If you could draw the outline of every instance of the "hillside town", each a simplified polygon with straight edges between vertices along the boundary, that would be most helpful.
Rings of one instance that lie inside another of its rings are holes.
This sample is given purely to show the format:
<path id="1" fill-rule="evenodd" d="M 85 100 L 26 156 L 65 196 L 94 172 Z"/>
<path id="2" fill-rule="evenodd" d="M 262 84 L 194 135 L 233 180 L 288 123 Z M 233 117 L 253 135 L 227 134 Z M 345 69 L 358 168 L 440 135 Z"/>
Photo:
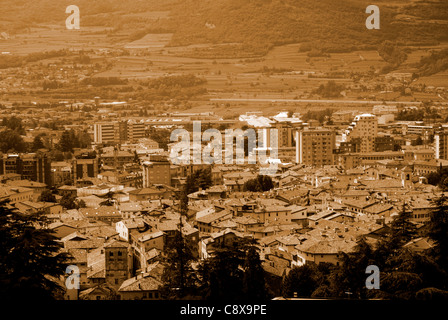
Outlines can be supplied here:
<path id="1" fill-rule="evenodd" d="M 434 200 L 441 196 L 448 182 L 442 172 L 448 165 L 448 113 L 440 105 L 373 105 L 368 111 L 343 108 L 318 119 L 319 112 L 307 117 L 299 112 L 284 110 L 271 117 L 259 112 L 246 112 L 233 119 L 223 119 L 212 112 L 148 114 L 141 105 L 118 101 L 102 101 L 99 97 L 94 100 L 75 103 L 63 102 L 53 106 L 25 105 L 1 105 L 0 200 L 21 214 L 44 214 L 46 224 L 40 227 L 52 230 L 63 251 L 70 256 L 70 264 L 79 270 L 79 287 L 66 289 L 63 298 L 67 300 L 160 300 L 167 252 L 179 233 L 192 252 L 195 263 L 209 259 L 218 248 L 242 239 L 250 239 L 257 247 L 264 273 L 269 277 L 274 298 L 283 296 L 279 284 L 293 268 L 311 264 L 340 265 L 342 254 L 354 252 L 360 237 L 374 244 L 388 236 L 392 221 L 405 209 L 418 233 L 404 246 L 415 252 L 431 248 L 434 244 L 423 232 L 435 207 Z M 183 163 L 174 164 L 170 152 L 175 141 L 169 140 L 173 129 L 183 128 L 191 132 L 195 121 L 201 122 L 203 129 L 215 128 L 224 134 L 226 129 L 259 130 L 257 148 L 245 152 L 246 159 L 260 149 L 277 149 L 277 172 L 262 179 L 259 170 L 264 163 Z M 422 110 L 426 109 L 423 121 L 399 120 Z M 278 132 L 278 142 L 268 139 L 272 130 Z M 63 285 L 69 274 L 58 280 Z"/>

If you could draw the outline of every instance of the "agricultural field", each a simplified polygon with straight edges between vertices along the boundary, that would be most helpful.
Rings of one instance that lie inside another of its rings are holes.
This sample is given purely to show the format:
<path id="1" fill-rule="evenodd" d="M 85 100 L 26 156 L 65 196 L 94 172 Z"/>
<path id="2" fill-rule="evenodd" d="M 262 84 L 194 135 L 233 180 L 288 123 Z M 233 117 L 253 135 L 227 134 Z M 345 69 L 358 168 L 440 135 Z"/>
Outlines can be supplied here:
<path id="1" fill-rule="evenodd" d="M 273 17 L 289 10 L 290 27 L 299 32 L 309 18 L 305 13 L 314 16 L 321 6 L 330 5 L 327 0 L 315 7 L 311 2 L 305 0 L 301 8 L 287 0 L 284 4 L 276 1 L 255 5 L 256 1 L 241 6 L 230 0 L 222 0 L 211 8 L 208 3 L 193 15 L 193 4 L 187 1 L 165 0 L 157 4 L 139 1 L 131 7 L 129 2 L 118 3 L 102 0 L 88 6 L 86 0 L 79 3 L 83 15 L 80 30 L 66 30 L 65 25 L 64 5 L 58 4 L 58 14 L 44 20 L 52 2 L 42 0 L 39 7 L 34 4 L 22 12 L 24 20 L 29 18 L 32 10 L 40 10 L 42 14 L 33 17 L 26 28 L 7 20 L 7 13 L 2 12 L 4 29 L 0 42 L 0 92 L 2 99 L 52 100 L 93 98 L 98 95 L 105 99 L 136 100 L 170 106 L 173 100 L 176 110 L 212 110 L 221 114 L 244 111 L 248 104 L 267 110 L 298 108 L 368 108 L 367 101 L 432 101 L 445 103 L 448 97 L 437 92 L 422 92 L 421 87 L 448 87 L 447 79 L 448 67 L 435 73 L 421 70 L 421 59 L 448 48 L 448 40 L 436 31 L 436 38 L 425 42 L 425 35 L 436 25 L 443 29 L 448 25 L 446 17 L 438 13 L 444 6 L 443 2 L 414 1 L 412 5 L 405 1 L 383 4 L 384 26 L 380 33 L 356 32 L 363 17 L 352 17 L 341 12 L 339 26 L 330 11 L 319 15 L 319 19 L 328 18 L 329 29 L 321 33 L 314 24 L 303 36 L 289 34 L 283 22 L 268 18 L 266 10 L 274 8 Z M 151 88 L 158 80 L 191 75 L 201 80 L 200 84 L 184 89 L 168 81 L 168 87 Z M 223 25 L 223 17 L 229 17 L 229 23 L 242 14 L 247 14 L 252 25 L 241 24 Z M 274 32 L 264 39 L 258 38 L 262 31 L 253 28 L 267 28 L 271 23 L 279 41 L 272 42 Z M 445 66 L 446 58 L 442 56 L 424 66 L 426 71 Z M 365 3 L 360 0 L 352 0 L 349 5 L 354 9 L 361 8 Z M 10 6 L 10 14 L 21 12 L 20 2 Z M 261 19 L 249 14 L 252 9 L 268 20 L 263 27 Z M 43 75 L 40 82 L 28 78 L 31 72 Z M 424 17 L 415 8 L 421 8 L 427 13 L 428 27 L 424 23 Z M 406 34 L 401 35 L 409 22 L 409 18 L 416 19 Z M 245 40 L 238 35 L 238 27 L 242 34 L 253 33 Z M 400 74 L 413 75 L 406 80 L 400 79 Z M 400 41 L 393 36 L 395 31 L 400 33 Z M 394 55 L 387 56 L 388 50 L 396 50 Z M 331 4 L 336 14 L 339 9 Z M 385 43 L 391 47 L 384 50 Z"/>

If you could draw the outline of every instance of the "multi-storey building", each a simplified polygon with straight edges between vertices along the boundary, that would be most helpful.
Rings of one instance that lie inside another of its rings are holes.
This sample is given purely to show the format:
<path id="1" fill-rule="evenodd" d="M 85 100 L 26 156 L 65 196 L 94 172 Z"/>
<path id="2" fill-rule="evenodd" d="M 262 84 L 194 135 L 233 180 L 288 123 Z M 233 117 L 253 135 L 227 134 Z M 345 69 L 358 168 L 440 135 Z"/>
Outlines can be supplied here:
<path id="1" fill-rule="evenodd" d="M 143 187 L 145 188 L 157 184 L 161 184 L 171 186 L 171 174 L 170 163 L 166 157 L 161 156 L 151 155 L 150 160 L 143 162 Z"/>
<path id="2" fill-rule="evenodd" d="M 375 139 L 378 134 L 378 121 L 375 115 L 369 114 L 362 114 L 356 116 L 351 124 L 345 131 L 342 136 L 342 142 L 346 142 L 351 140 L 355 138 L 361 138 L 360 153 L 375 152 Z"/>
<path id="3" fill-rule="evenodd" d="M 304 129 L 296 131 L 296 162 L 299 163 L 317 167 L 321 167 L 325 165 L 334 165 L 333 149 L 335 148 L 335 132 L 326 128 L 304 128 Z"/>
<path id="4" fill-rule="evenodd" d="M 85 178 L 96 178 L 98 174 L 99 164 L 98 157 L 94 154 L 90 154 L 86 153 L 77 156 L 72 161 L 72 167 L 73 179 L 74 181 L 81 180 Z"/>
<path id="5" fill-rule="evenodd" d="M 374 138 L 374 150 L 375 152 L 392 151 L 396 151 L 399 147 L 395 142 L 393 137 L 386 135 L 382 136 L 378 136 Z"/>
<path id="6" fill-rule="evenodd" d="M 140 139 L 145 137 L 145 125 L 144 123 L 129 121 L 119 121 L 115 122 L 103 122 L 94 124 L 94 144 L 123 144 L 127 142 L 136 143 Z"/>
<path id="7" fill-rule="evenodd" d="M 5 154 L 0 157 L 0 175 L 13 173 L 20 174 L 22 180 L 29 180 L 44 183 L 51 186 L 51 162 L 48 156 L 42 153 L 31 153 L 29 154 Z"/>
<path id="8" fill-rule="evenodd" d="M 124 242 L 118 241 L 114 241 L 104 246 L 105 260 L 105 265 L 106 281 L 115 288 L 118 289 L 121 284 L 130 276 L 131 265 L 129 256 L 128 251 L 128 244 Z"/>
<path id="9" fill-rule="evenodd" d="M 448 160 L 448 130 L 438 131 L 434 136 L 434 142 L 435 158 L 438 159 L 443 159 Z"/>

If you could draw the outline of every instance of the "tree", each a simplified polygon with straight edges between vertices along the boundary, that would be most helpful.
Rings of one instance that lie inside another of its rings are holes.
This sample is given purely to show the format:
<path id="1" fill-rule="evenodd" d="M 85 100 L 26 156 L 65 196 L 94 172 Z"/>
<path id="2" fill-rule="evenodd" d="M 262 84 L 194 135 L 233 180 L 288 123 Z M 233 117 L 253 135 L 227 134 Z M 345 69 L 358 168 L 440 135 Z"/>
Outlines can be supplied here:
<path id="1" fill-rule="evenodd" d="M 27 144 L 26 144 L 21 136 L 17 132 L 10 129 L 8 129 L 0 133 L 0 151 L 6 153 L 11 151 L 18 152 L 25 152 L 27 148 Z"/>
<path id="2" fill-rule="evenodd" d="M 168 150 L 168 145 L 170 142 L 171 131 L 167 129 L 156 129 L 158 130 L 154 130 L 150 135 L 150 138 L 158 143 L 159 147 L 165 150 Z"/>
<path id="3" fill-rule="evenodd" d="M 243 290 L 245 299 L 262 300 L 266 300 L 268 297 L 268 293 L 265 279 L 264 275 L 264 271 L 262 267 L 260 258 L 258 250 L 255 246 L 250 246 L 247 250 L 245 261 L 243 268 L 244 272 L 243 281 Z"/>
<path id="4" fill-rule="evenodd" d="M 363 237 L 358 240 L 358 241 L 354 251 L 350 253 L 342 253 L 341 266 L 335 274 L 335 287 L 337 288 L 336 292 L 339 297 L 343 297 L 347 292 L 351 292 L 355 298 L 366 298 L 367 290 L 365 287 L 365 282 L 366 276 L 365 272 L 367 265 L 376 264 L 373 258 L 373 250 Z"/>
<path id="5" fill-rule="evenodd" d="M 200 288 L 204 297 L 209 300 L 220 300 L 225 299 L 238 300 L 243 298 L 243 272 L 239 266 L 243 264 L 244 258 L 242 252 L 236 248 L 220 248 L 216 249 L 212 257 L 209 258 L 202 261 L 199 268 L 201 283 Z"/>
<path id="6" fill-rule="evenodd" d="M 399 214 L 395 217 L 390 226 L 391 228 L 391 234 L 389 240 L 387 244 L 390 249 L 395 250 L 401 248 L 405 244 L 411 240 L 416 236 L 416 226 L 411 221 L 412 211 L 408 210 L 406 204 L 403 204 L 402 209 Z"/>
<path id="7" fill-rule="evenodd" d="M 248 191 L 255 192 L 262 192 L 271 190 L 274 186 L 273 182 L 271 177 L 267 175 L 258 175 L 255 179 L 250 179 L 244 183 L 244 189 Z"/>
<path id="8" fill-rule="evenodd" d="M 45 223 L 45 217 L 39 213 L 25 215 L 11 209 L 7 201 L 1 201 L 0 206 L 0 299 L 27 300 L 52 300 L 56 298 L 60 298 L 63 293 L 63 288 L 54 280 L 65 274 L 68 256 L 60 251 L 63 246 L 56 239 L 50 230 L 42 227 Z"/>
<path id="9" fill-rule="evenodd" d="M 160 291 L 162 295 L 165 299 L 182 299 L 194 296 L 196 295 L 197 287 L 197 278 L 196 273 L 192 266 L 194 259 L 192 252 L 186 243 L 179 227 L 179 229 L 176 233 L 174 240 L 167 246 L 167 255 L 165 261 L 167 265 L 164 269 L 162 277 L 163 285 Z"/>
<path id="10" fill-rule="evenodd" d="M 335 98 L 341 96 L 341 92 L 345 89 L 344 85 L 339 85 L 333 80 L 329 80 L 326 84 L 322 84 L 315 90 L 313 92 L 320 95 L 325 98 Z"/>
<path id="11" fill-rule="evenodd" d="M 388 40 L 386 40 L 379 46 L 378 51 L 379 55 L 394 68 L 395 68 L 402 64 L 407 58 L 407 54 L 396 45 L 392 42 Z"/>
<path id="12" fill-rule="evenodd" d="M 25 130 L 22 125 L 22 121 L 21 119 L 14 116 L 10 117 L 3 118 L 2 125 L 16 132 L 20 135 L 24 135 L 25 134 Z"/>
<path id="13" fill-rule="evenodd" d="M 299 267 L 294 267 L 288 274 L 283 281 L 282 286 L 282 291 L 284 296 L 288 297 L 292 297 L 296 294 L 300 297 L 311 297 L 312 293 L 318 288 L 320 282 L 321 274 L 316 265 L 308 263 L 304 265 Z"/>
<path id="14" fill-rule="evenodd" d="M 211 186 L 212 185 L 211 172 L 211 168 L 206 168 L 208 169 L 200 169 L 196 171 L 192 174 L 188 175 L 186 180 L 185 189 L 184 189 L 187 195 L 193 193 L 197 191 L 201 188 L 201 189 L 205 189 Z"/>
<path id="15" fill-rule="evenodd" d="M 51 202 L 55 203 L 56 201 L 56 199 L 52 192 L 49 190 L 44 190 L 41 194 L 39 198 L 39 201 L 46 202 Z"/>
<path id="16" fill-rule="evenodd" d="M 77 207 L 80 208 L 85 208 L 87 207 L 85 201 L 81 199 L 81 200 L 78 201 Z"/>
<path id="17" fill-rule="evenodd" d="M 59 142 L 57 146 L 58 149 L 63 152 L 72 152 L 73 150 L 73 144 L 70 138 L 70 134 L 66 129 L 62 134 Z"/>
<path id="18" fill-rule="evenodd" d="M 65 194 L 60 200 L 60 205 L 69 210 L 72 209 L 78 209 L 78 206 L 76 202 L 76 196 L 70 196 L 69 194 Z"/>
<path id="19" fill-rule="evenodd" d="M 217 245 L 209 258 L 202 260 L 198 268 L 200 284 L 199 289 L 202 296 L 209 300 L 220 300 L 225 299 L 238 300 L 248 298 L 258 298 L 265 299 L 267 295 L 264 276 L 259 258 L 252 240 L 236 238 L 233 243 L 223 244 Z"/>
<path id="20" fill-rule="evenodd" d="M 430 221 L 428 225 L 428 230 L 427 234 L 435 243 L 432 253 L 436 260 L 439 265 L 446 270 L 448 269 L 448 199 L 443 193 L 439 198 L 435 199 L 434 202 L 435 207 L 430 216 Z"/>
<path id="21" fill-rule="evenodd" d="M 44 144 L 40 136 L 35 136 L 32 145 L 32 151 L 36 151 L 40 149 L 45 148 Z"/>

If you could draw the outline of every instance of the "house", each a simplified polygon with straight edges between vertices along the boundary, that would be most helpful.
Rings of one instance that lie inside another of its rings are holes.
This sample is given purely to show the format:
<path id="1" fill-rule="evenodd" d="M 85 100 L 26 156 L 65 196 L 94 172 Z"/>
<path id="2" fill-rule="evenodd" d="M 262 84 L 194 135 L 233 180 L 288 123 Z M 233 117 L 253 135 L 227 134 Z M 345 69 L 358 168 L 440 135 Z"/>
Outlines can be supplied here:
<path id="1" fill-rule="evenodd" d="M 365 199 L 361 199 L 359 200 L 347 200 L 342 203 L 347 207 L 347 210 L 356 213 L 362 213 L 364 214 L 369 213 L 365 210 L 369 207 L 372 206 L 377 202 L 371 199 L 367 200 Z"/>
<path id="2" fill-rule="evenodd" d="M 47 185 L 44 183 L 28 180 L 16 180 L 12 181 L 7 181 L 7 183 L 6 184 L 12 187 L 18 187 L 25 188 L 33 190 L 34 196 L 34 201 L 37 201 L 42 192 L 47 189 Z"/>
<path id="3" fill-rule="evenodd" d="M 95 208 L 80 208 L 79 211 L 84 217 L 86 219 L 90 221 L 101 221 L 110 224 L 118 222 L 123 219 L 118 209 L 112 206 L 102 206 Z"/>
<path id="4" fill-rule="evenodd" d="M 286 234 L 290 233 L 290 230 L 285 229 L 280 225 L 263 225 L 258 227 L 254 227 L 247 229 L 247 233 L 252 234 L 253 238 L 258 240 L 275 235 L 279 235 Z M 299 227 L 297 224 L 293 224 L 298 228 Z"/>
<path id="5" fill-rule="evenodd" d="M 129 241 L 130 239 L 130 234 L 132 230 L 137 229 L 144 231 L 149 227 L 143 218 L 139 218 L 135 217 L 137 218 L 131 218 L 119 221 L 115 224 L 115 229 L 118 233 L 121 239 L 125 241 Z"/>
<path id="6" fill-rule="evenodd" d="M 33 190 L 28 188 L 20 187 L 16 187 L 5 185 L 0 185 L 0 200 L 8 200 L 13 204 L 20 201 L 37 201 L 37 199 Z"/>
<path id="7" fill-rule="evenodd" d="M 86 207 L 91 208 L 99 207 L 101 204 L 101 203 L 105 201 L 105 199 L 97 196 L 95 195 L 88 195 L 90 196 L 78 197 L 77 200 L 80 201 L 82 200 L 85 204 Z M 66 194 L 68 193 L 63 193 Z M 70 194 L 69 192 L 68 194 Z"/>
<path id="8" fill-rule="evenodd" d="M 135 202 L 124 202 L 126 203 L 121 203 L 118 205 L 118 209 L 123 217 L 128 218 L 136 215 L 137 214 L 142 212 L 143 207 L 139 203 Z"/>
<path id="9" fill-rule="evenodd" d="M 249 228 L 259 227 L 263 225 L 263 223 L 256 219 L 250 217 L 244 216 L 239 216 L 241 217 L 236 217 L 232 218 L 232 221 L 236 223 L 236 230 L 242 232 L 248 232 Z"/>
<path id="10" fill-rule="evenodd" d="M 59 222 L 55 222 L 48 225 L 48 229 L 49 229 L 53 231 L 53 235 L 58 238 L 61 239 L 70 234 L 78 230 L 77 227 L 74 226 L 68 223 Z"/>
<path id="11" fill-rule="evenodd" d="M 227 191 L 224 186 L 220 185 L 216 185 L 218 186 L 211 186 L 210 188 L 203 190 L 202 189 L 188 195 L 188 198 L 192 200 L 215 200 L 222 199 L 226 198 L 227 194 Z"/>
<path id="12" fill-rule="evenodd" d="M 291 206 L 286 207 L 291 210 L 290 214 L 290 221 L 294 223 L 297 223 L 303 226 L 307 226 L 307 222 L 308 212 L 307 207 L 295 205 L 291 205 Z"/>
<path id="13" fill-rule="evenodd" d="M 435 207 L 433 203 L 427 200 L 423 199 L 415 199 L 409 203 L 410 209 L 412 211 L 411 220 L 412 222 L 423 223 L 429 222 L 430 220 L 431 213 L 434 211 Z"/>
<path id="14" fill-rule="evenodd" d="M 160 292 L 160 288 L 163 284 L 162 278 L 165 266 L 157 260 L 156 262 L 149 264 L 145 268 L 141 269 L 141 272 L 130 278 L 124 281 L 118 290 L 119 295 L 121 300 L 156 300 L 161 298 Z"/>
<path id="15" fill-rule="evenodd" d="M 265 250 L 264 256 L 265 258 L 262 264 L 263 269 L 268 273 L 273 275 L 279 278 L 282 278 L 288 274 L 293 265 L 292 263 L 293 259 L 293 254 L 290 253 L 281 248 L 270 247 Z"/>
<path id="16" fill-rule="evenodd" d="M 63 212 L 63 210 L 62 206 L 56 203 L 48 202 L 40 202 L 26 201 L 23 201 L 15 203 L 15 207 L 20 211 L 24 213 L 35 213 L 39 212 L 44 214 L 47 215 L 55 215 L 59 214 Z"/>
<path id="17" fill-rule="evenodd" d="M 199 230 L 188 223 L 183 223 L 181 230 L 183 238 L 185 242 L 190 249 L 194 257 L 197 258 L 199 246 Z"/>
<path id="18" fill-rule="evenodd" d="M 372 205 L 365 208 L 364 209 L 364 213 L 374 215 L 389 217 L 395 210 L 394 206 L 390 204 L 384 203 L 376 203 Z"/>
<path id="19" fill-rule="evenodd" d="M 295 246 L 301 243 L 300 236 L 300 234 L 287 234 L 289 235 L 285 235 L 277 236 L 276 239 L 278 243 L 278 247 L 286 251 L 287 252 L 293 252 L 295 248 Z"/>
<path id="20" fill-rule="evenodd" d="M 58 194 L 62 196 L 72 197 L 76 197 L 77 196 L 78 188 L 74 186 L 64 185 L 56 189 L 58 190 Z"/>
<path id="21" fill-rule="evenodd" d="M 158 185 L 156 186 L 143 188 L 134 190 L 129 192 L 129 200 L 132 201 L 158 200 L 161 199 L 172 199 L 175 193 L 175 189 L 171 187 L 163 185 Z"/>
<path id="22" fill-rule="evenodd" d="M 159 230 L 154 230 L 156 231 L 149 232 L 144 234 L 137 238 L 137 243 L 133 244 L 139 247 L 141 252 L 147 252 L 154 248 L 163 251 L 165 242 L 164 236 L 164 232 L 163 232 Z"/>
<path id="23" fill-rule="evenodd" d="M 252 238 L 250 235 L 243 233 L 231 229 L 227 229 L 219 232 L 212 233 L 207 237 L 201 240 L 199 246 L 199 257 L 202 259 L 206 259 L 213 255 L 214 249 L 220 247 L 224 247 L 233 246 L 235 242 L 236 242 L 240 239 L 247 238 Z"/>
<path id="24" fill-rule="evenodd" d="M 106 283 L 106 263 L 104 247 L 102 246 L 96 248 L 87 254 L 87 272 L 86 277 L 87 275 L 88 284 L 92 287 L 98 286 Z"/>
<path id="25" fill-rule="evenodd" d="M 420 237 L 410 241 L 402 247 L 407 248 L 413 251 L 418 253 L 423 251 L 428 250 L 434 247 L 434 241 L 427 237 Z"/>
<path id="26" fill-rule="evenodd" d="M 342 258 L 341 252 L 348 253 L 353 252 L 357 243 L 353 240 L 345 239 L 308 239 L 295 247 L 296 251 L 296 258 L 294 258 L 298 265 L 302 265 L 306 263 L 312 262 L 316 264 L 325 263 L 331 263 L 339 266 L 341 256 Z"/>
<path id="27" fill-rule="evenodd" d="M 88 287 L 87 270 L 87 250 L 83 249 L 70 249 L 66 251 L 69 255 L 69 264 L 77 266 L 79 271 L 79 281 L 80 289 L 82 290 Z"/>
<path id="28" fill-rule="evenodd" d="M 148 273 L 143 273 L 132 278 L 128 279 L 123 282 L 118 290 L 119 295 L 121 300 L 155 300 L 160 299 L 159 289 L 163 284 L 161 281 L 153 277 Z"/>
<path id="29" fill-rule="evenodd" d="M 213 224 L 216 224 L 222 221 L 226 220 L 231 219 L 233 215 L 232 214 L 231 212 L 226 210 L 221 210 L 223 211 L 215 212 L 211 213 L 204 216 L 202 216 L 196 219 L 197 227 L 199 230 L 199 232 L 204 232 L 211 233 Z"/>
<path id="30" fill-rule="evenodd" d="M 91 288 L 87 289 L 84 290 L 79 293 L 79 299 L 82 300 L 114 300 L 115 298 L 115 293 L 113 289 L 114 288 L 112 288 L 106 284 L 102 284 L 102 285 L 95 286 Z"/>

